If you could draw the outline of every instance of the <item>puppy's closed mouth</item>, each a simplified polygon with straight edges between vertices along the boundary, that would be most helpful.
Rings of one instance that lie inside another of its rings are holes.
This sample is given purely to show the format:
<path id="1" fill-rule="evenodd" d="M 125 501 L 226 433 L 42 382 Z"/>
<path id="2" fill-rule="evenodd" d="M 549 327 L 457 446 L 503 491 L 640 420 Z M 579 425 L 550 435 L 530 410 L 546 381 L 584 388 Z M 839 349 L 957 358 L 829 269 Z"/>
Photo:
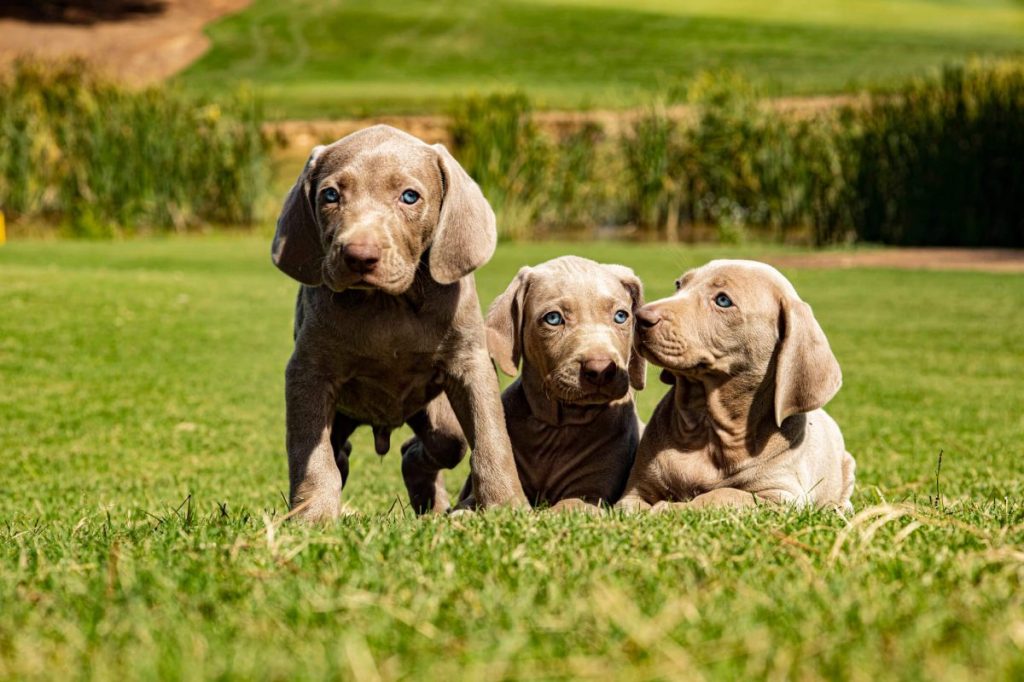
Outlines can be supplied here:
<path id="1" fill-rule="evenodd" d="M 666 367 L 675 364 L 671 361 L 666 359 L 656 344 L 652 344 L 649 339 L 645 340 L 641 335 L 637 335 L 634 342 L 634 347 L 639 354 L 651 363 L 661 367 Z"/>
<path id="2" fill-rule="evenodd" d="M 640 355 L 656 366 L 675 372 L 685 373 L 690 372 L 701 373 L 712 369 L 713 360 L 708 357 L 689 358 L 683 359 L 687 354 L 685 348 L 678 346 L 669 349 L 659 348 L 657 344 L 652 344 L 649 340 L 645 342 L 638 340 L 635 346 Z"/>
<path id="3" fill-rule="evenodd" d="M 608 386 L 591 389 L 584 388 L 576 383 L 563 381 L 553 378 L 544 382 L 544 389 L 547 396 L 562 403 L 583 406 L 590 406 L 607 404 L 623 398 L 628 392 L 628 382 L 622 382 L 624 387 L 618 382 L 614 382 Z"/>

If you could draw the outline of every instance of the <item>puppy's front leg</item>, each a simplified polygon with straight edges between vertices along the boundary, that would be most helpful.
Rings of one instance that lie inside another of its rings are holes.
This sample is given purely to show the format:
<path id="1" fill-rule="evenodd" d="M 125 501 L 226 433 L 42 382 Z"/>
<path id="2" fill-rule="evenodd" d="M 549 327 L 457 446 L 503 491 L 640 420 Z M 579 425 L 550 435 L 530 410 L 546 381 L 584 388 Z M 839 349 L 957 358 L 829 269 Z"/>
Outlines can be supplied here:
<path id="1" fill-rule="evenodd" d="M 402 445 L 402 471 L 412 507 L 417 514 L 442 513 L 448 510 L 449 502 L 441 469 L 453 469 L 465 456 L 466 444 L 462 430 L 445 394 L 441 394 L 427 405 L 425 409 L 414 415 L 408 421 L 416 436 Z"/>
<path id="2" fill-rule="evenodd" d="M 452 407 L 472 450 L 470 461 L 473 497 L 478 507 L 487 508 L 501 505 L 528 506 L 517 472 L 509 438 L 507 433 L 497 377 L 483 344 L 479 343 L 461 353 L 456 354 L 446 372 L 445 389 Z"/>
<path id="3" fill-rule="evenodd" d="M 652 464 L 652 458 L 646 455 L 642 449 L 638 453 L 622 496 L 615 505 L 615 509 L 621 509 L 628 512 L 639 512 L 649 510 L 652 506 L 648 499 L 659 500 L 659 496 L 651 495 L 650 484 Z"/>
<path id="4" fill-rule="evenodd" d="M 634 463 L 632 467 L 622 496 L 615 505 L 615 509 L 621 509 L 628 512 L 638 512 L 650 510 L 652 505 L 670 497 L 670 491 L 665 479 L 662 460 L 667 454 L 646 440 L 641 438 Z"/>
<path id="5" fill-rule="evenodd" d="M 335 413 L 336 397 L 332 382 L 296 356 L 292 356 L 286 371 L 286 421 L 290 487 L 290 503 L 298 518 L 311 522 L 327 521 L 337 518 L 340 512 L 340 501 L 342 478 L 331 442 L 331 428 Z"/>

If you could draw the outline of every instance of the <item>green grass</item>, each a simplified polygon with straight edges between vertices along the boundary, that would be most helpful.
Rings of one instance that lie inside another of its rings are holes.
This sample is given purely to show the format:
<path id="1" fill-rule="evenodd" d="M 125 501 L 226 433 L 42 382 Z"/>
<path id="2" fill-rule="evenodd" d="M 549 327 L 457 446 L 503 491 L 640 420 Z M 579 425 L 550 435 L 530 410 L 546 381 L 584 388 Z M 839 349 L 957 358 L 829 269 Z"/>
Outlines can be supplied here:
<path id="1" fill-rule="evenodd" d="M 846 384 L 830 407 L 858 461 L 857 509 L 881 515 L 849 524 L 834 514 L 780 510 L 591 518 L 499 511 L 470 517 L 415 519 L 403 510 L 398 453 L 377 460 L 366 432 L 356 438 L 347 502 L 357 514 L 320 530 L 276 522 L 284 512 L 283 368 L 291 348 L 292 283 L 270 266 L 266 238 L 191 238 L 121 243 L 11 243 L 0 250 L 0 679 L 404 679 L 593 678 L 1020 679 L 1024 674 L 1024 392 L 1020 346 L 1024 331 L 1024 277 L 1017 275 L 861 270 L 788 272 L 814 307 L 844 368 Z M 757 255 L 758 251 L 609 244 L 503 246 L 477 279 L 484 302 L 497 295 L 519 266 L 569 251 L 633 266 L 647 283 L 649 299 L 667 293 L 679 272 L 716 254 Z M 663 392 L 653 373 L 639 407 L 645 417 Z M 938 452 L 942 451 L 942 507 L 932 508 Z M 465 467 L 447 480 L 456 491 Z"/>
<path id="2" fill-rule="evenodd" d="M 249 80 L 266 96 L 270 116 L 312 118 L 368 113 L 440 110 L 451 96 L 520 88 L 544 106 L 558 108 L 629 106 L 646 103 L 655 95 L 678 88 L 700 70 L 726 68 L 742 73 L 769 95 L 831 93 L 868 86 L 886 86 L 974 54 L 998 55 L 1019 54 L 1024 50 L 1024 5 L 1014 0 L 824 0 L 817 2 L 742 0 L 702 0 L 684 3 L 667 0 L 420 0 L 386 4 L 373 0 L 256 0 L 251 7 L 208 27 L 213 48 L 181 76 L 187 86 L 209 93 L 221 92 L 226 81 Z"/>

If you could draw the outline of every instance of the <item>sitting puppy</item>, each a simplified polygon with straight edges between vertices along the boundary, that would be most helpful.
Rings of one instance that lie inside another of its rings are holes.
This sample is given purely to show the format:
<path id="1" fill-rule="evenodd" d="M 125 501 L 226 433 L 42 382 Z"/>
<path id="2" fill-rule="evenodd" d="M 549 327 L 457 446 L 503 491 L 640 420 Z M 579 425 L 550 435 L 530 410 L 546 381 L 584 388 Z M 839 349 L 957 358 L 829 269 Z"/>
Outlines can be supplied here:
<path id="1" fill-rule="evenodd" d="M 300 517 L 312 521 L 334 518 L 340 513 L 340 493 L 348 475 L 349 437 L 359 424 L 373 427 L 378 455 L 388 452 L 390 431 L 406 422 L 422 439 L 421 447 L 403 457 L 403 476 L 417 511 L 444 510 L 449 506 L 439 470 L 457 465 L 465 453 L 464 432 L 473 451 L 471 463 L 473 493 L 479 506 L 525 502 L 505 428 L 497 378 L 486 351 L 484 325 L 471 272 L 491 258 L 496 242 L 495 216 L 478 187 L 441 145 L 432 146 L 389 126 L 374 126 L 315 149 L 284 204 L 273 242 L 273 264 L 300 283 L 294 328 L 295 348 L 286 371 L 286 417 L 291 506 Z"/>
<path id="2" fill-rule="evenodd" d="M 640 428 L 630 388 L 644 387 L 646 362 L 632 350 L 633 313 L 642 302 L 642 284 L 630 269 L 567 255 L 534 267 L 523 267 L 504 293 L 493 302 L 486 321 L 489 351 L 503 372 L 513 377 L 522 358 L 522 374 L 502 395 L 506 420 L 521 483 L 528 500 L 535 505 L 549 505 L 557 509 L 596 509 L 593 505 L 613 505 L 623 490 L 639 440 Z M 460 506 L 472 503 L 468 482 Z"/>
<path id="3" fill-rule="evenodd" d="M 760 500 L 853 510 L 849 500 L 854 486 L 855 461 L 847 451 L 837 423 L 821 409 L 841 386 L 841 370 L 809 305 L 801 300 L 790 283 L 773 267 L 752 261 L 720 260 L 690 271 L 676 282 L 678 294 L 643 306 L 637 313 L 637 345 L 645 358 L 664 369 L 662 379 L 673 386 L 657 406 L 642 439 L 620 507 L 634 509 L 716 505 L 748 505 Z"/>

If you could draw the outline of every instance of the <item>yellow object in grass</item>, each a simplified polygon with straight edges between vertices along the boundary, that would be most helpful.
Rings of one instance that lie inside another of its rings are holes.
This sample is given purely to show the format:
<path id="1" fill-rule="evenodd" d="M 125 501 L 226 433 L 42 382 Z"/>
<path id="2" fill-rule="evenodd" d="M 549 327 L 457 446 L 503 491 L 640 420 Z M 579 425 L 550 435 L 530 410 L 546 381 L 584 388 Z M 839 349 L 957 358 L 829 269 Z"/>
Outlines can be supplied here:
<path id="1" fill-rule="evenodd" d="M 3 245 L 6 241 L 5 221 L 3 212 L 0 210 L 0 245 Z"/>

